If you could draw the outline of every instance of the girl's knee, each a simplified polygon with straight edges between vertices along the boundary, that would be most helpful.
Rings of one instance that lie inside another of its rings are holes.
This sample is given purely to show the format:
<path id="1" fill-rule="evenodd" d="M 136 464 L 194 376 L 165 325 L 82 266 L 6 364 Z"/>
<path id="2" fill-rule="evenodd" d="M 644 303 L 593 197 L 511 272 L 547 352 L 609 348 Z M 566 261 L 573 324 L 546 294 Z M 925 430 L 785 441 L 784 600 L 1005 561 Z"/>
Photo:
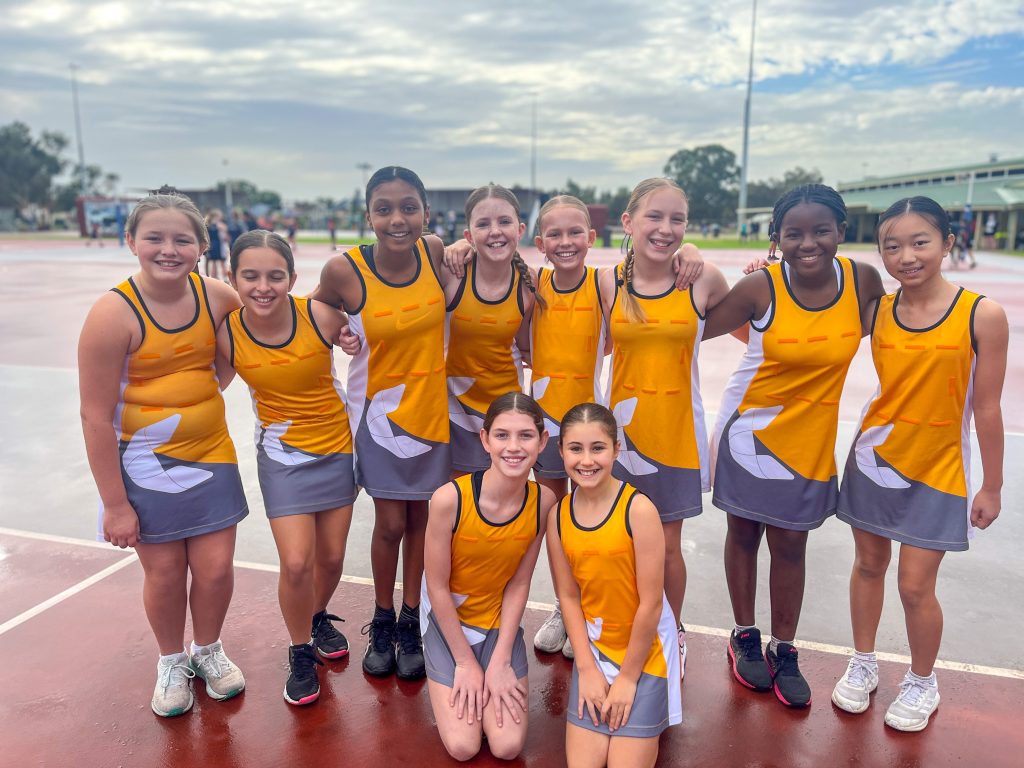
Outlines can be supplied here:
<path id="1" fill-rule="evenodd" d="M 472 759 L 479 753 L 481 746 L 481 737 L 479 733 L 465 733 L 449 734 L 447 738 L 442 739 L 444 746 L 451 757 L 457 761 L 464 762 Z"/>
<path id="2" fill-rule="evenodd" d="M 397 544 L 401 542 L 406 530 L 406 526 L 404 518 L 397 518 L 389 516 L 378 516 L 375 522 L 373 532 L 373 536 L 390 544 Z"/>
<path id="3" fill-rule="evenodd" d="M 907 578 L 900 578 L 898 582 L 898 586 L 900 597 L 905 609 L 912 610 L 931 603 L 936 600 L 934 589 L 932 583 L 924 583 Z"/>
<path id="4" fill-rule="evenodd" d="M 874 580 L 884 578 L 889 566 L 890 557 L 887 555 L 870 554 L 858 552 L 855 558 L 854 566 L 854 570 L 857 576 L 863 579 Z"/>
<path id="5" fill-rule="evenodd" d="M 308 585 L 312 579 L 313 567 L 313 561 L 311 557 L 301 556 L 283 557 L 280 562 L 280 576 L 281 580 L 292 586 L 298 587 Z"/>

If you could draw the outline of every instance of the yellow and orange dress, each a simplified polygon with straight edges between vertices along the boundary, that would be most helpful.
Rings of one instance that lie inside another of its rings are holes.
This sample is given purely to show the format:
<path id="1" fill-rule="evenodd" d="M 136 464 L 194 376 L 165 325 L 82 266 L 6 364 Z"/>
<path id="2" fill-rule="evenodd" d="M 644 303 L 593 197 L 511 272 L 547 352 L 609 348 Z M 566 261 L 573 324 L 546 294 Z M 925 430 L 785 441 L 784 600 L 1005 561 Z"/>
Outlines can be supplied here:
<path id="1" fill-rule="evenodd" d="M 619 426 L 620 453 L 613 470 L 614 476 L 636 487 L 654 503 L 664 523 L 695 516 L 702 512 L 701 492 L 709 490 L 707 435 L 699 386 L 698 351 L 705 319 L 697 310 L 690 290 L 679 291 L 673 286 L 660 295 L 647 296 L 630 289 L 645 314 L 646 322 L 630 322 L 621 306 L 621 291 L 626 290 L 617 280 L 609 327 L 613 345 L 608 403 Z M 621 279 L 621 264 L 616 276 Z"/>
<path id="2" fill-rule="evenodd" d="M 604 520 L 596 526 L 584 527 L 577 522 L 573 510 L 575 491 L 559 501 L 557 523 L 559 540 L 580 591 L 581 605 L 589 636 L 589 649 L 610 686 L 624 663 L 636 613 L 640 603 L 636 580 L 636 557 L 630 524 L 630 506 L 639 492 L 629 484 L 623 483 Z M 574 663 L 569 693 L 568 722 L 580 727 L 616 736 L 651 737 L 682 721 L 682 712 L 676 623 L 669 603 L 663 594 L 661 615 L 638 681 L 634 701 L 627 724 L 610 734 L 607 724 L 594 725 L 588 714 L 579 719 L 575 704 L 578 699 L 578 670 Z M 577 648 L 577 656 L 588 651 Z"/>
<path id="3" fill-rule="evenodd" d="M 943 318 L 930 328 L 916 329 L 901 324 L 898 315 L 900 291 L 880 298 L 872 330 L 872 352 L 880 388 L 865 409 L 845 469 L 837 516 L 850 525 L 900 542 L 927 549 L 960 551 L 968 549 L 970 485 L 970 429 L 973 412 L 972 398 L 976 359 L 974 316 L 982 296 L 961 288 Z"/>
<path id="4" fill-rule="evenodd" d="M 269 345 L 257 340 L 246 325 L 244 309 L 235 310 L 227 318 L 230 343 L 230 363 L 249 387 L 257 418 L 256 445 L 258 475 L 267 516 L 274 517 L 330 510 L 352 504 L 357 494 L 354 481 L 352 442 L 341 386 L 335 377 L 331 342 L 324 338 L 316 324 L 310 299 L 289 297 L 292 332 L 283 344 Z"/>
<path id="5" fill-rule="evenodd" d="M 484 472 L 462 475 L 453 481 L 458 499 L 455 525 L 452 532 L 449 586 L 463 633 L 482 669 L 486 670 L 498 639 L 504 592 L 530 546 L 540 533 L 540 492 L 537 482 L 529 481 L 524 485 L 522 506 L 515 516 L 503 523 L 490 522 L 481 512 L 479 503 Z M 455 662 L 447 642 L 433 612 L 424 575 L 421 595 L 420 618 L 427 678 L 450 687 L 454 684 Z M 519 626 L 513 645 L 512 668 L 518 678 L 526 677 L 528 669 L 523 630 Z"/>
<path id="6" fill-rule="evenodd" d="M 712 451 L 715 458 L 713 504 L 731 514 L 789 530 L 811 530 L 835 512 L 838 493 L 835 447 L 840 397 L 847 372 L 861 339 L 860 307 L 857 292 L 855 263 L 840 256 L 833 260 L 838 292 L 832 302 L 820 308 L 804 307 L 793 294 L 785 261 L 765 268 L 771 287 L 771 302 L 764 316 L 751 322 L 746 353 L 724 392 L 715 431 Z"/>
<path id="7" fill-rule="evenodd" d="M 531 325 L 532 396 L 541 407 L 550 438 L 533 469 L 537 477 L 567 478 L 558 448 L 561 420 L 570 408 L 583 402 L 602 402 L 599 385 L 604 356 L 605 330 L 599 284 L 599 270 L 588 266 L 579 284 L 569 290 L 559 290 L 554 283 L 554 272 L 549 269 L 539 269 L 537 293 L 546 302 L 546 308 L 535 305 Z"/>
<path id="8" fill-rule="evenodd" d="M 360 350 L 350 361 L 348 380 L 348 406 L 354 437 L 356 482 L 374 498 L 424 500 L 448 480 L 450 472 L 449 434 L 446 401 L 444 345 L 445 321 L 444 295 L 424 240 L 419 239 L 410 253 L 417 266 L 412 279 L 398 285 L 383 278 L 375 267 L 372 245 L 354 247 L 345 254 L 363 284 L 363 302 L 349 314 L 351 330 L 364 340 Z"/>
<path id="9" fill-rule="evenodd" d="M 130 305 L 140 324 L 143 339 L 138 349 L 126 357 L 113 425 L 119 440 L 122 477 L 129 502 L 138 515 L 142 543 L 159 543 L 180 540 L 233 526 L 248 514 L 233 444 L 227 430 L 224 405 L 215 373 L 216 330 L 203 278 L 192 272 L 188 277 L 196 308 L 192 320 L 177 329 L 163 328 L 153 317 L 132 278 L 112 289 Z"/>
<path id="10" fill-rule="evenodd" d="M 484 450 L 479 436 L 485 413 L 493 400 L 510 391 L 523 391 L 521 358 L 515 343 L 515 337 L 523 321 L 524 310 L 519 273 L 510 265 L 508 290 L 501 298 L 491 301 L 481 298 L 476 289 L 476 258 L 466 265 L 466 273 L 456 294 L 448 305 L 447 379 L 451 442 L 452 468 L 461 472 L 475 472 L 490 467 L 490 458 Z"/>

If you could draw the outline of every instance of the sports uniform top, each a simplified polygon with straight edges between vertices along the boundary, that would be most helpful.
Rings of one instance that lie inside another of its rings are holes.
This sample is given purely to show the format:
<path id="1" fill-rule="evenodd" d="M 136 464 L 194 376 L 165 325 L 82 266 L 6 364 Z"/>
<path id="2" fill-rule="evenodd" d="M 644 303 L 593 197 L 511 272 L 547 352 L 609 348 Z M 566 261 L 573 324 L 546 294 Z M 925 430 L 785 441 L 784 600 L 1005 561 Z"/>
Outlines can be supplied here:
<path id="1" fill-rule="evenodd" d="M 444 296 L 424 240 L 420 238 L 410 252 L 417 269 L 411 279 L 398 285 L 382 278 L 375 267 L 372 246 L 353 247 L 345 255 L 363 284 L 363 303 L 349 314 L 351 330 L 364 340 L 359 352 L 350 361 L 348 383 L 348 402 L 354 433 L 357 480 L 371 496 L 396 499 L 429 499 L 434 490 L 446 482 L 450 473 L 448 416 L 445 411 Z"/>
<path id="2" fill-rule="evenodd" d="M 838 516 L 850 524 L 905 543 L 930 549 L 965 550 L 968 545 L 970 478 L 970 430 L 976 351 L 974 316 L 982 296 L 961 288 L 944 316 L 936 324 L 920 330 L 902 325 L 897 315 L 901 291 L 880 298 L 872 330 L 872 354 L 879 381 L 879 389 L 865 409 L 845 470 Z"/>
<path id="3" fill-rule="evenodd" d="M 554 272 L 549 269 L 539 269 L 537 293 L 546 303 L 546 308 L 535 307 L 531 323 L 532 395 L 542 409 L 550 439 L 538 462 L 538 468 L 565 476 L 557 445 L 561 419 L 570 408 L 581 403 L 602 401 L 597 389 L 604 357 L 605 332 L 599 283 L 599 270 L 588 266 L 578 285 L 564 291 L 554 285 Z"/>
<path id="4" fill-rule="evenodd" d="M 514 517 L 503 523 L 490 522 L 481 512 L 479 500 L 482 486 L 483 472 L 460 476 L 453 482 L 458 496 L 456 519 L 452 532 L 449 588 L 455 599 L 457 614 L 462 624 L 481 630 L 500 629 L 502 600 L 505 588 L 540 530 L 540 496 L 538 483 L 531 481 L 526 483 L 521 507 Z"/>
<path id="5" fill-rule="evenodd" d="M 764 317 L 751 322 L 746 353 L 724 392 L 715 433 L 715 485 L 713 503 L 728 512 L 779 527 L 800 530 L 815 528 L 835 510 L 837 494 L 835 447 L 840 397 L 847 371 L 860 343 L 861 325 L 855 262 L 837 256 L 833 261 L 837 284 L 836 297 L 824 307 L 812 308 L 802 305 L 791 288 L 788 263 L 782 262 L 765 268 L 772 298 Z"/>
<path id="6" fill-rule="evenodd" d="M 452 461 L 455 468 L 464 471 L 474 471 L 490 467 L 490 459 L 480 444 L 479 434 L 483 417 L 493 400 L 509 391 L 522 391 L 522 369 L 519 353 L 513 342 L 523 320 L 524 312 L 519 273 L 510 266 L 509 288 L 503 297 L 492 301 L 481 298 L 476 289 L 476 259 L 466 264 L 466 274 L 455 295 L 448 305 L 448 341 L 446 367 L 449 397 L 449 408 L 452 425 Z"/>
<path id="7" fill-rule="evenodd" d="M 704 318 L 694 306 L 691 290 L 677 291 L 674 285 L 658 296 L 645 296 L 630 288 L 646 317 L 646 322 L 631 322 L 622 310 L 620 293 L 625 287 L 617 287 L 610 315 L 610 331 L 613 342 L 609 403 L 620 429 L 621 450 L 613 471 L 616 477 L 632 484 L 652 500 L 664 522 L 701 514 L 701 491 L 709 490 L 706 428 L 699 386 L 697 354 L 704 327 Z M 615 273 L 618 279 L 622 270 L 621 264 Z"/>
<path id="8" fill-rule="evenodd" d="M 235 449 L 226 428 L 224 404 L 215 373 L 216 331 L 205 285 L 200 275 L 189 273 L 188 284 L 197 306 L 192 320 L 177 329 L 164 328 L 153 318 L 132 277 L 112 289 L 130 305 L 140 324 L 142 340 L 138 349 L 127 356 L 113 425 L 119 440 L 122 474 L 129 501 L 139 515 L 142 542 L 154 543 L 176 540 L 229 527 L 248 514 L 237 469 Z"/>
<path id="9" fill-rule="evenodd" d="M 257 340 L 247 328 L 243 309 L 234 310 L 228 317 L 231 355 L 230 362 L 251 390 L 260 427 L 265 430 L 277 427 L 279 441 L 304 452 L 319 455 L 352 452 L 352 441 L 342 393 L 334 375 L 331 343 L 322 336 L 312 313 L 312 303 L 309 299 L 289 297 L 292 327 L 291 336 L 281 344 L 271 345 Z"/>

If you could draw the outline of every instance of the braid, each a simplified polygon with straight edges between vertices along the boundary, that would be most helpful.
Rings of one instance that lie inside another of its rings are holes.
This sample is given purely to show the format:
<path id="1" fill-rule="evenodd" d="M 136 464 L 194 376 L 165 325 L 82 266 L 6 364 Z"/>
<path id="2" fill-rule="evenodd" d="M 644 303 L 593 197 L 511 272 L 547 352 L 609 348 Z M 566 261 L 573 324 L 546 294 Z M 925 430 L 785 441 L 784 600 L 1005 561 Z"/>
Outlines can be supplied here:
<path id="1" fill-rule="evenodd" d="M 512 256 L 512 266 L 519 274 L 522 281 L 534 296 L 536 302 L 542 309 L 546 309 L 547 305 L 542 296 L 538 294 L 528 267 L 517 249 Z"/>
<path id="2" fill-rule="evenodd" d="M 836 190 L 823 184 L 809 184 L 796 187 L 788 191 L 776 202 L 772 212 L 769 231 L 770 248 L 769 257 L 773 257 L 779 242 L 781 226 L 785 215 L 797 205 L 805 203 L 815 203 L 820 204 L 831 210 L 838 226 L 847 223 L 847 209 L 844 201 Z"/>
<path id="3" fill-rule="evenodd" d="M 640 323 L 646 322 L 646 317 L 641 306 L 631 291 L 635 257 L 633 248 L 631 246 L 627 251 L 626 257 L 623 263 L 622 276 L 622 285 L 621 298 L 623 311 L 629 321 Z"/>

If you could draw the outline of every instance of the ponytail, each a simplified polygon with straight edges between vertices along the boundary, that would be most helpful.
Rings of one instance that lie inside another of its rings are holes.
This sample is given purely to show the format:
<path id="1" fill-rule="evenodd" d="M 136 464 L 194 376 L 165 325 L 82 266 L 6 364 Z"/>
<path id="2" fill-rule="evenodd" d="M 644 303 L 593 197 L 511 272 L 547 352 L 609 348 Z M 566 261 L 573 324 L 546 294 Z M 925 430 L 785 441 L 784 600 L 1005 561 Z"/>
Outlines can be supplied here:
<path id="1" fill-rule="evenodd" d="M 538 294 L 528 267 L 517 249 L 512 256 L 512 266 L 519 274 L 522 281 L 533 295 L 536 302 L 542 310 L 547 308 L 546 302 L 542 296 Z"/>
<path id="2" fill-rule="evenodd" d="M 623 312 L 629 322 L 646 323 L 646 318 L 643 309 L 631 291 L 635 256 L 633 247 L 629 247 L 622 267 L 622 277 L 619 283 L 622 289 L 620 293 Z"/>

